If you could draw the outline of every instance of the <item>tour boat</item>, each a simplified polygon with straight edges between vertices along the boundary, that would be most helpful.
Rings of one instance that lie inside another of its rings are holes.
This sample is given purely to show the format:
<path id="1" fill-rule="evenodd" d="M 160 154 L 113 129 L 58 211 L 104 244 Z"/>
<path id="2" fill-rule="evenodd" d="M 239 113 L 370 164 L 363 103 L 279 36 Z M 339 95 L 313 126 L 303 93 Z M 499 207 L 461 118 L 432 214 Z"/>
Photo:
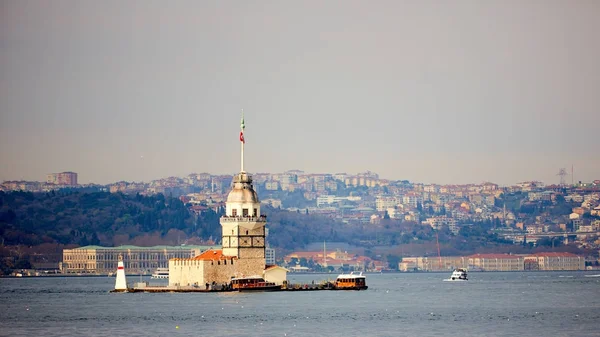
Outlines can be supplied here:
<path id="1" fill-rule="evenodd" d="M 169 277 L 169 269 L 167 268 L 157 268 L 154 272 L 151 277 L 153 279 L 168 279 Z"/>
<path id="2" fill-rule="evenodd" d="M 232 289 L 242 292 L 247 291 L 274 291 L 281 290 L 281 286 L 277 285 L 274 283 L 265 281 L 263 277 L 257 276 L 252 276 L 248 277 L 233 278 L 231 281 L 231 285 Z"/>
<path id="3" fill-rule="evenodd" d="M 454 270 L 450 278 L 448 279 L 444 279 L 444 281 L 466 281 L 468 280 L 467 276 L 467 272 L 466 269 L 460 268 Z"/>
<path id="4" fill-rule="evenodd" d="M 335 289 L 342 290 L 365 290 L 369 288 L 366 284 L 366 276 L 363 275 L 362 272 L 358 274 L 351 273 L 349 274 L 339 274 L 335 282 Z"/>

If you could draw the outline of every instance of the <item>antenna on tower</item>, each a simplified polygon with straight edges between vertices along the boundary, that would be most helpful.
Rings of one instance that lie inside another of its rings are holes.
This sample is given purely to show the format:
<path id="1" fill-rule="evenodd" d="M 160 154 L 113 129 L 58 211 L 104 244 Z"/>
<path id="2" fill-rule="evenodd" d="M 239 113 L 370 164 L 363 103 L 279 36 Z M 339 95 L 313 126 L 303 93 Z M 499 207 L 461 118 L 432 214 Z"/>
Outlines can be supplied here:
<path id="1" fill-rule="evenodd" d="M 560 186 L 565 186 L 566 182 L 566 180 L 565 179 L 568 174 L 565 168 L 560 168 L 558 174 L 556 175 L 560 176 Z"/>

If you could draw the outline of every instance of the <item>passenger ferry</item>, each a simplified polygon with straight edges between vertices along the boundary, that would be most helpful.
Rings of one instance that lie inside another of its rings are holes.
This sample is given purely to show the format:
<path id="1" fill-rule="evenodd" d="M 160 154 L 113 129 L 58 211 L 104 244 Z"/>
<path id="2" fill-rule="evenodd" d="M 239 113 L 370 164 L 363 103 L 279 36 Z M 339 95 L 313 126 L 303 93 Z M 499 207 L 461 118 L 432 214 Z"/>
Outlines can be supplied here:
<path id="1" fill-rule="evenodd" d="M 366 284 L 366 276 L 363 275 L 362 272 L 359 274 L 355 274 L 352 272 L 349 274 L 339 274 L 335 282 L 335 289 L 342 290 L 365 290 L 369 288 Z"/>
<path id="2" fill-rule="evenodd" d="M 257 276 L 251 276 L 249 277 L 233 278 L 231 281 L 231 285 L 232 289 L 242 292 L 247 291 L 273 291 L 282 290 L 281 286 L 277 285 L 274 283 L 265 281 L 263 277 Z"/>
<path id="3" fill-rule="evenodd" d="M 467 276 L 467 272 L 466 269 L 460 268 L 454 270 L 450 278 L 448 279 L 444 279 L 444 281 L 466 281 L 468 280 Z"/>
<path id="4" fill-rule="evenodd" d="M 169 269 L 167 268 L 157 268 L 154 272 L 151 277 L 153 279 L 168 279 L 169 277 Z"/>

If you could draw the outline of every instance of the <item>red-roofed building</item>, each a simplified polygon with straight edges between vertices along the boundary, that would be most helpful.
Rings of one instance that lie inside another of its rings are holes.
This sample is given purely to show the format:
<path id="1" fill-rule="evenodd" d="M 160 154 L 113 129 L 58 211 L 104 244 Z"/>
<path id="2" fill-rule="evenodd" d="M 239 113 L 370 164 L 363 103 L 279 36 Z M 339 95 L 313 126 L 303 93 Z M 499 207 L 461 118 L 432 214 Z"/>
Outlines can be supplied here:
<path id="1" fill-rule="evenodd" d="M 227 284 L 230 282 L 232 276 L 236 274 L 238 258 L 234 256 L 227 256 L 223 255 L 223 251 L 219 249 L 210 249 L 205 251 L 201 254 L 192 258 L 178 258 L 169 260 L 169 286 L 196 286 L 203 287 L 206 283 Z"/>

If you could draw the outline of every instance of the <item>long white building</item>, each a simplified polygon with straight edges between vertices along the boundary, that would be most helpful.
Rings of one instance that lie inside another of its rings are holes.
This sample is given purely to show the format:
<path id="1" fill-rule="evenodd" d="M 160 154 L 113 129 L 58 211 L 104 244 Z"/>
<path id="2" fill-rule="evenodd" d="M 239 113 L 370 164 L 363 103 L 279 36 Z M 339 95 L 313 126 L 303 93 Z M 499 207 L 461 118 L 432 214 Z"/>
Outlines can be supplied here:
<path id="1" fill-rule="evenodd" d="M 165 246 L 143 247 L 127 245 L 116 247 L 87 246 L 71 249 L 63 249 L 63 260 L 59 267 L 63 273 L 106 274 L 113 273 L 117 270 L 117 266 L 119 255 L 122 255 L 125 269 L 127 273 L 136 274 L 145 274 L 150 273 L 158 268 L 163 268 L 167 267 L 170 259 L 177 258 L 192 258 L 201 254 L 201 252 L 214 247 L 208 246 L 191 246 L 187 245 L 179 246 Z"/>

